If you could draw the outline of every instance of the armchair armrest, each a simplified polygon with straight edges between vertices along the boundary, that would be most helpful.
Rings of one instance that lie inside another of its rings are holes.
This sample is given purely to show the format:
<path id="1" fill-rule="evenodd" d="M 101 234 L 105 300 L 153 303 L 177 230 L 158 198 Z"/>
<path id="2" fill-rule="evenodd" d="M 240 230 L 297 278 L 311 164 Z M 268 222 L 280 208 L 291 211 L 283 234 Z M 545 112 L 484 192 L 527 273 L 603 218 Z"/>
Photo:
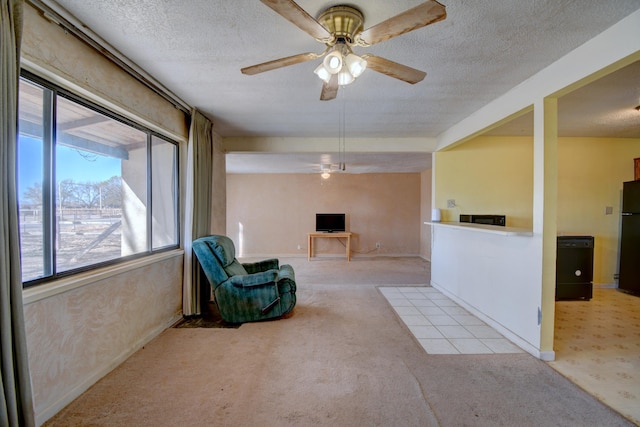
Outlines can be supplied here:
<path id="1" fill-rule="evenodd" d="M 280 267 L 278 275 L 278 282 L 279 282 L 284 279 L 289 279 L 294 282 L 295 282 L 295 276 L 293 268 L 289 265 L 288 264 L 284 264 Z"/>
<path id="2" fill-rule="evenodd" d="M 246 271 L 250 274 L 256 273 L 279 268 L 279 263 L 278 259 L 268 259 L 252 263 L 242 263 L 242 264 Z"/>
<path id="3" fill-rule="evenodd" d="M 228 282 L 237 287 L 251 287 L 264 286 L 269 285 L 275 283 L 278 279 L 278 270 L 274 269 L 247 275 L 239 275 L 233 276 L 228 279 Z"/>

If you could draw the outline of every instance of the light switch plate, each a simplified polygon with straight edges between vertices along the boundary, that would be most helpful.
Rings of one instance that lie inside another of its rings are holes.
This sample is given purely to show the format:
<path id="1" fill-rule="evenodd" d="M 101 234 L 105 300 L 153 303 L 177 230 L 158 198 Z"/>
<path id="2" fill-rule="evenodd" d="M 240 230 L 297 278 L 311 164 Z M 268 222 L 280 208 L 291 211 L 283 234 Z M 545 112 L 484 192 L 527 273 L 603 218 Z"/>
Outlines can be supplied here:
<path id="1" fill-rule="evenodd" d="M 612 215 L 613 213 L 613 207 L 611 206 L 606 206 L 605 209 L 605 215 Z"/>

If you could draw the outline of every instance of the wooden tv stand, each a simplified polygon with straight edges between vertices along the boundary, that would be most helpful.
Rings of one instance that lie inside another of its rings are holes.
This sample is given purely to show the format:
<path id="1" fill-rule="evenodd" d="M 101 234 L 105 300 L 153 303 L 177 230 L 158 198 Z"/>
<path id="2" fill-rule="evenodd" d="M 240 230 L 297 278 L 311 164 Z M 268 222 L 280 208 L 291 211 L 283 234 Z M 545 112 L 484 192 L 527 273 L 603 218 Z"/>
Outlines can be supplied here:
<path id="1" fill-rule="evenodd" d="M 310 261 L 313 255 L 313 238 L 347 238 L 346 249 L 346 253 L 347 261 L 350 261 L 350 252 L 351 238 L 352 232 L 313 232 L 308 234 L 308 260 Z"/>

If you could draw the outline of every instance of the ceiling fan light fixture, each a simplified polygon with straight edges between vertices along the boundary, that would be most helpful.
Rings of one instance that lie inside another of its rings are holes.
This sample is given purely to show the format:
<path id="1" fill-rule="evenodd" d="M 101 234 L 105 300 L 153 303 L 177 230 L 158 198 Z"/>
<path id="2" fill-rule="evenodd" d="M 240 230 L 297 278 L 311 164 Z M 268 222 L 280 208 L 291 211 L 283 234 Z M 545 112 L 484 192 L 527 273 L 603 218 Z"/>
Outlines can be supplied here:
<path id="1" fill-rule="evenodd" d="M 352 75 L 347 67 L 343 67 L 343 68 L 338 74 L 338 85 L 343 86 L 350 84 L 355 80 L 355 77 Z"/>
<path id="2" fill-rule="evenodd" d="M 326 83 L 330 83 L 329 82 L 332 75 L 325 67 L 323 63 L 321 63 L 314 71 L 315 74 L 322 80 Z"/>
<path id="3" fill-rule="evenodd" d="M 321 177 L 326 180 L 330 178 L 331 164 L 322 164 L 321 167 Z"/>
<path id="4" fill-rule="evenodd" d="M 343 63 L 343 59 L 342 55 L 339 51 L 335 50 L 328 54 L 323 61 L 323 65 L 326 70 L 331 74 L 336 74 L 342 69 Z"/>
<path id="5" fill-rule="evenodd" d="M 323 68 L 316 68 L 315 72 L 324 82 L 319 100 L 328 101 L 336 98 L 339 86 L 349 84 L 361 75 L 367 68 L 413 85 L 419 82 L 426 76 L 425 72 L 369 54 L 359 57 L 355 55 L 347 61 L 347 57 L 353 54 L 351 46 L 367 47 L 389 39 L 440 21 L 446 18 L 446 7 L 435 0 L 424 1 L 420 5 L 391 17 L 364 30 L 364 16 L 360 10 L 350 5 L 339 5 L 327 8 L 315 19 L 293 0 L 261 0 L 264 4 L 327 47 L 322 53 L 304 53 L 265 62 L 240 69 L 243 74 L 252 75 L 317 59 L 323 57 Z M 326 72 L 337 77 L 326 80 Z M 337 85 L 338 76 L 344 68 L 346 69 Z"/>
<path id="6" fill-rule="evenodd" d="M 345 63 L 351 74 L 354 78 L 358 78 L 366 69 L 367 65 L 367 61 L 364 59 L 352 53 L 351 53 L 345 57 Z"/>

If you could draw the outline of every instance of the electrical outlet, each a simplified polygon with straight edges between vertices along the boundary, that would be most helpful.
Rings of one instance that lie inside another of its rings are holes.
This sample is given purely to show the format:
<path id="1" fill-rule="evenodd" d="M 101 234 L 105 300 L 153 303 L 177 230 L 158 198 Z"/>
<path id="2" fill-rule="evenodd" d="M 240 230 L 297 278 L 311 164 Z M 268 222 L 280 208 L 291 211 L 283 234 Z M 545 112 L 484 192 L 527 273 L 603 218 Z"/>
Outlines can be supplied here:
<path id="1" fill-rule="evenodd" d="M 613 213 L 613 207 L 611 206 L 606 206 L 605 209 L 605 215 L 612 215 Z"/>
<path id="2" fill-rule="evenodd" d="M 301 245 L 298 245 L 297 248 L 299 250 L 301 250 Z"/>
<path id="3" fill-rule="evenodd" d="M 376 242 L 376 249 L 380 249 L 381 245 L 380 242 Z"/>
<path id="4" fill-rule="evenodd" d="M 454 199 L 450 199 L 448 200 L 447 201 L 447 208 L 455 208 L 456 206 L 455 201 Z"/>
<path id="5" fill-rule="evenodd" d="M 538 307 L 537 314 L 537 323 L 539 327 L 541 325 L 542 317 L 542 312 L 540 307 Z"/>

